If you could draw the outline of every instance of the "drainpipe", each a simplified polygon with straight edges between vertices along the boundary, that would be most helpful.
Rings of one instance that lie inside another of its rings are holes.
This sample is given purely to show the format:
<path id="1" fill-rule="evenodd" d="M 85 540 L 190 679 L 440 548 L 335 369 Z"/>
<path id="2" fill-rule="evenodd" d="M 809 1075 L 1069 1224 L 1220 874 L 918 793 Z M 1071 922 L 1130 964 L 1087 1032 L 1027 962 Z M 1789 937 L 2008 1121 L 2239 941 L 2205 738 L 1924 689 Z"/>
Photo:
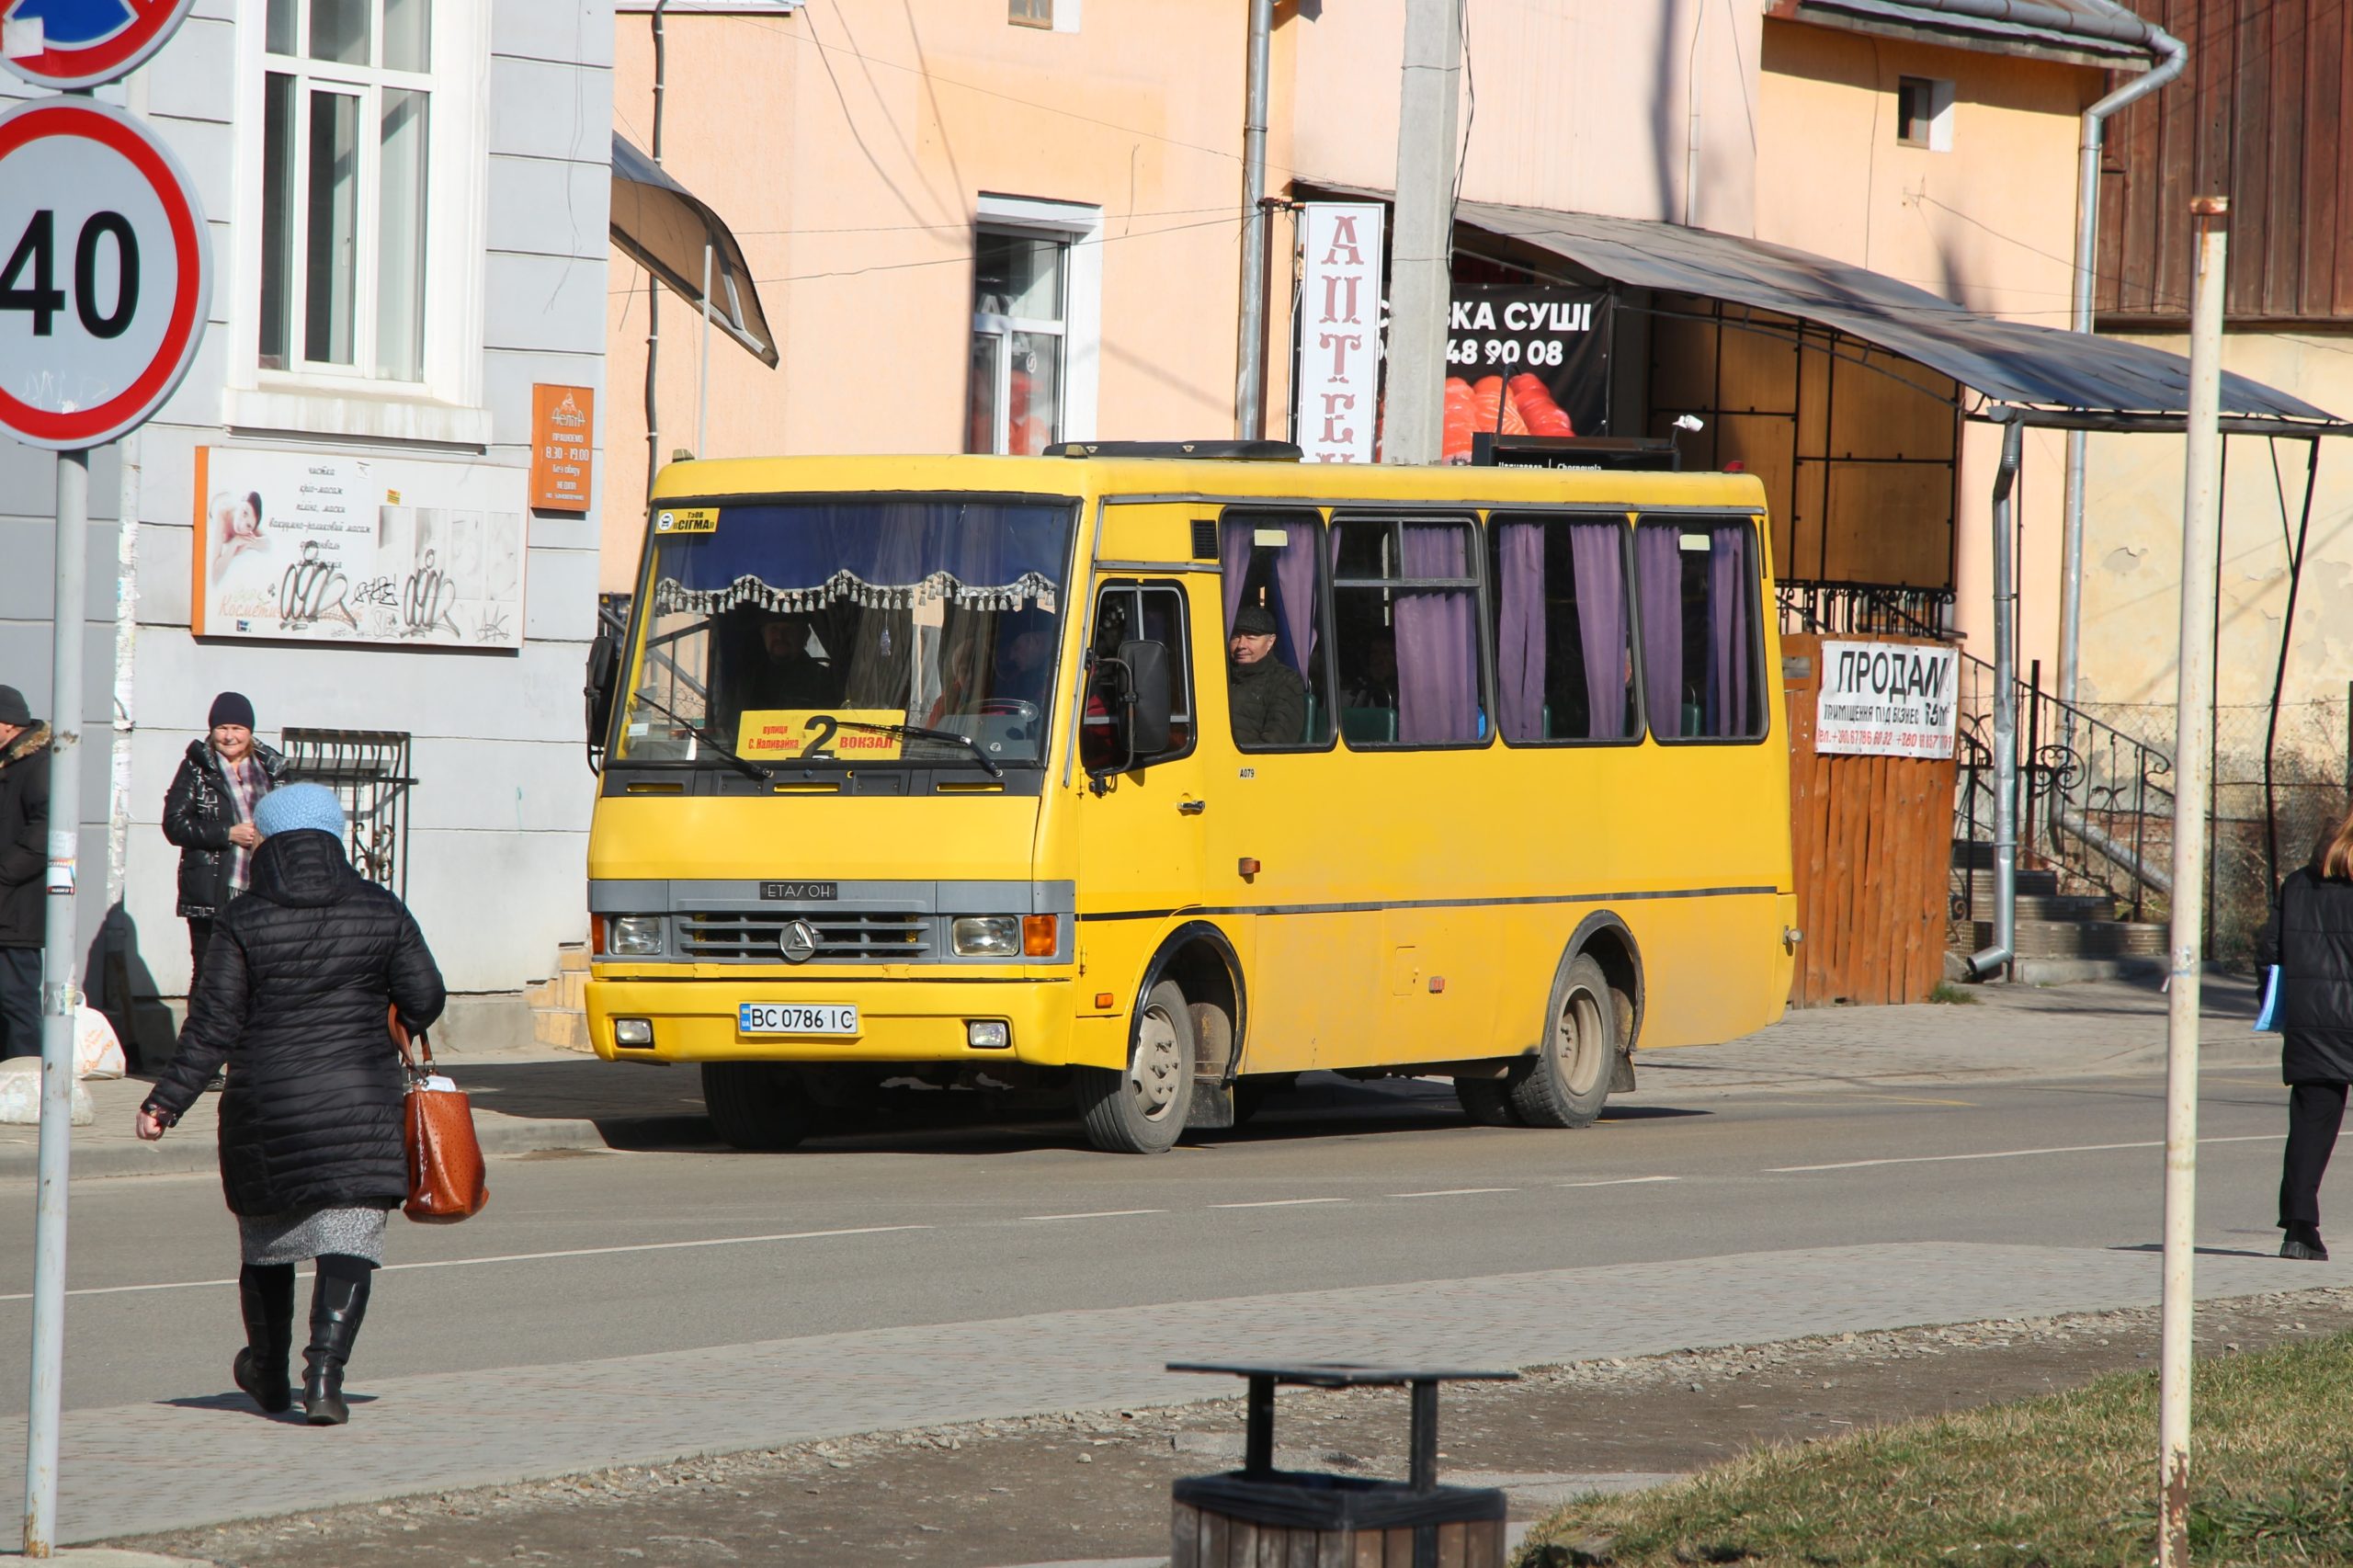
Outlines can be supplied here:
<path id="1" fill-rule="evenodd" d="M 649 273 L 647 281 L 648 307 L 647 353 L 644 386 L 644 406 L 647 427 L 648 469 L 645 485 L 649 501 L 661 465 L 657 394 L 657 365 L 660 341 L 659 318 L 660 280 Z M 654 69 L 651 157 L 658 168 L 662 162 L 666 55 L 665 10 L 667 0 L 654 0 L 651 22 Z"/>
<path id="2" fill-rule="evenodd" d="M 1995 652 L 1994 755 L 1995 809 L 1994 943 L 1967 960 L 1972 978 L 1984 979 L 2013 962 L 2015 955 L 2017 842 L 2017 726 L 2015 613 L 2017 597 L 2012 547 L 2012 495 L 2020 463 L 2023 426 L 2011 409 L 1997 409 L 1994 413 L 2003 423 L 2002 450 L 1993 494 L 1993 594 Z"/>
<path id="3" fill-rule="evenodd" d="M 2162 56 L 2156 65 L 2091 105 L 2083 114 L 2079 156 L 2079 208 L 2073 288 L 2072 331 L 2088 335 L 2093 331 L 2094 284 L 2099 215 L 2099 167 L 2105 120 L 2125 106 L 2165 86 L 2183 74 L 2188 52 L 2185 43 L 2152 25 L 2149 42 Z M 2086 433 L 2079 429 L 2068 432 L 2066 449 L 2059 672 L 2059 693 L 2070 746 L 2078 685 Z"/>
<path id="4" fill-rule="evenodd" d="M 1244 220 L 1236 403 L 1236 435 L 1245 440 L 1263 437 L 1264 420 L 1268 214 L 1265 204 L 1270 37 L 1274 0 L 1250 0 L 1244 165 Z"/>

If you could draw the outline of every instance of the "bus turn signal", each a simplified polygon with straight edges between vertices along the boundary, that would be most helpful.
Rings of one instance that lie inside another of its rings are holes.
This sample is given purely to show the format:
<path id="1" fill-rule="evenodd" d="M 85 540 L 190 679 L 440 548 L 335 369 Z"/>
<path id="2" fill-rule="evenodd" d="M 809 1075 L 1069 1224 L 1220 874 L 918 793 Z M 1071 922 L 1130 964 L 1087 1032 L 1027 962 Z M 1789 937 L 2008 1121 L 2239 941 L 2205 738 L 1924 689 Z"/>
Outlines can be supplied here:
<path id="1" fill-rule="evenodd" d="M 1053 915 L 1024 916 L 1022 923 L 1024 956 L 1031 958 L 1052 958 L 1058 947 L 1058 917 Z"/>

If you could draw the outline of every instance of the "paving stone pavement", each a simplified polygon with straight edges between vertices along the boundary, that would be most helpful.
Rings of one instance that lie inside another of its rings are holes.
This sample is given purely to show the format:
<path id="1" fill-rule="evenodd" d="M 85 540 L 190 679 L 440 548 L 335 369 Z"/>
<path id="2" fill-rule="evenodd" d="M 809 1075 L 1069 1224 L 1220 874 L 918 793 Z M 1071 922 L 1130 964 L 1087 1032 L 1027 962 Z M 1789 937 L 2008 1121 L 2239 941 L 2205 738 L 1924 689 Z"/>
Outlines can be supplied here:
<path id="1" fill-rule="evenodd" d="M 1058 1411 L 1176 1404 L 1231 1394 L 1228 1380 L 1166 1374 L 1165 1360 L 1233 1355 L 1520 1367 L 1873 1329 L 2112 1309 L 2157 1300 L 2159 1259 L 2139 1251 L 1924 1243 L 1746 1254 L 1674 1263 L 1623 1265 L 829 1335 L 714 1348 L 461 1374 L 379 1375 L 362 1360 L 350 1426 L 322 1430 L 255 1415 L 241 1396 L 218 1392 L 226 1372 L 180 1399 L 65 1415 L 61 1540 L 84 1541 L 341 1503 L 766 1447 L 832 1436 Z M 2208 1297 L 2353 1283 L 2353 1263 L 2289 1266 L 2250 1254 L 2202 1256 L 2197 1284 Z M 0 1427 L 0 1475 L 21 1469 L 21 1426 Z"/>

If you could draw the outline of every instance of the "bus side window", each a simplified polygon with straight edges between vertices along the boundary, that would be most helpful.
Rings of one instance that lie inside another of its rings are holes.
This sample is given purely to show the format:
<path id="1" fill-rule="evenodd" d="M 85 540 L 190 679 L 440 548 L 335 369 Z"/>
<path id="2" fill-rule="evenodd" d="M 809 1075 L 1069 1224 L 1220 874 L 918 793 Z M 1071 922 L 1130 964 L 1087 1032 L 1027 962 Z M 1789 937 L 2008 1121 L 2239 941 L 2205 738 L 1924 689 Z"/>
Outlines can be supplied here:
<path id="1" fill-rule="evenodd" d="M 1265 661 L 1289 671 L 1294 682 L 1266 669 L 1247 678 L 1254 687 L 1269 681 L 1294 686 L 1293 692 L 1270 700 L 1271 694 L 1255 689 L 1233 708 L 1233 741 L 1241 750 L 1324 749 L 1332 740 L 1335 705 L 1330 696 L 1323 584 L 1325 560 L 1321 516 L 1313 510 L 1247 511 L 1231 508 L 1221 518 L 1220 551 L 1224 621 L 1221 640 L 1227 651 L 1230 696 L 1242 697 L 1233 687 L 1233 645 L 1236 619 L 1245 609 L 1262 610 L 1273 620 L 1276 642 Z"/>
<path id="2" fill-rule="evenodd" d="M 1753 525 L 1747 518 L 1645 520 L 1636 529 L 1637 617 L 1643 695 L 1652 733 L 1662 739 L 1752 740 L 1766 733 L 1764 682 L 1760 679 L 1759 561 Z"/>
<path id="3" fill-rule="evenodd" d="M 1474 745 L 1492 736 L 1479 644 L 1479 562 L 1472 524 L 1452 518 L 1336 518 L 1333 574 L 1336 660 L 1342 699 L 1340 731 L 1351 747 Z"/>
<path id="4" fill-rule="evenodd" d="M 1500 729 L 1508 743 L 1638 740 L 1623 525 L 1615 519 L 1497 515 L 1490 523 Z"/>
<path id="5" fill-rule="evenodd" d="M 1081 764 L 1092 773 L 1119 768 L 1128 761 L 1113 716 L 1118 697 L 1118 672 L 1102 662 L 1118 659 L 1120 644 L 1134 641 L 1156 642 L 1167 648 L 1172 681 L 1172 708 L 1169 747 L 1165 751 L 1135 756 L 1136 766 L 1187 755 L 1193 745 L 1193 684 L 1182 588 L 1171 583 L 1113 583 L 1099 590 L 1091 650 L 1097 663 L 1086 690 L 1081 731 Z"/>

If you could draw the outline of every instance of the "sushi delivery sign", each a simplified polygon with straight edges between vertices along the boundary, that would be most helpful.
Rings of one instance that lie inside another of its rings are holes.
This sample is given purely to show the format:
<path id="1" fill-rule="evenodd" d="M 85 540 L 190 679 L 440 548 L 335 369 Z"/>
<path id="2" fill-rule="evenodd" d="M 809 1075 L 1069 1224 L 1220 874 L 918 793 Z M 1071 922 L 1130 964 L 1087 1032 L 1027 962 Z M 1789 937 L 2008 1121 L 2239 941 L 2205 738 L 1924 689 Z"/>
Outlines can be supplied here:
<path id="1" fill-rule="evenodd" d="M 1824 641 L 1821 648 L 1822 674 L 1817 700 L 1814 743 L 1816 753 L 1944 758 L 1955 754 L 1957 651 L 1953 646 Z"/>

